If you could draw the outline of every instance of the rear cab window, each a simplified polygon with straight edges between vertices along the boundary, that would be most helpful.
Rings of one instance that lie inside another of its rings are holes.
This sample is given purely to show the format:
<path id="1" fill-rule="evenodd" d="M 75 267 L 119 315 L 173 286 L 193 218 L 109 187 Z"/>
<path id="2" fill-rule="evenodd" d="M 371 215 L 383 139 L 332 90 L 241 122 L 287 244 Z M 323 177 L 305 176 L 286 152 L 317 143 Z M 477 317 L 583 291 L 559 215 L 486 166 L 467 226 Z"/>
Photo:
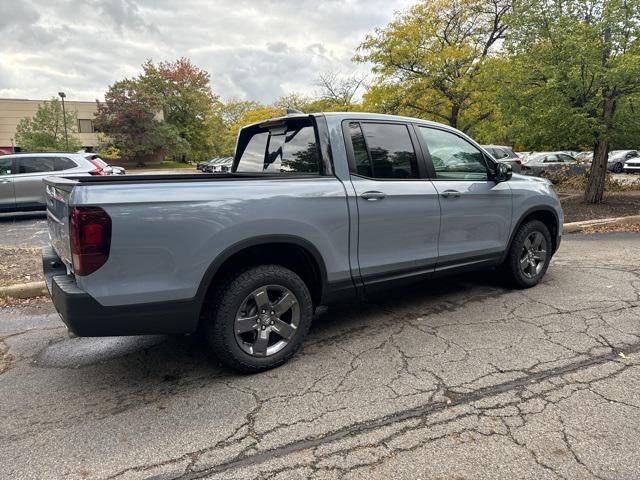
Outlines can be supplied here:
<path id="1" fill-rule="evenodd" d="M 255 125 L 242 130 L 238 140 L 236 165 L 233 171 L 239 173 L 313 174 L 319 175 L 321 171 L 321 165 L 315 128 L 310 118 L 304 117 L 271 122 L 260 125 Z"/>

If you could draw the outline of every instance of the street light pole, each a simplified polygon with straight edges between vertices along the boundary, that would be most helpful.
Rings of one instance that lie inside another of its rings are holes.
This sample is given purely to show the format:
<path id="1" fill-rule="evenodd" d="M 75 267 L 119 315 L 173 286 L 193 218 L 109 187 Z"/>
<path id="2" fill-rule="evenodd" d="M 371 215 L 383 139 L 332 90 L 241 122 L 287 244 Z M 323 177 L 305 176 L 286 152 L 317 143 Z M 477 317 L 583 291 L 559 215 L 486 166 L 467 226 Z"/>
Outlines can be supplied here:
<path id="1" fill-rule="evenodd" d="M 63 92 L 58 92 L 58 95 L 61 97 L 62 101 L 63 117 L 63 121 L 65 137 L 66 150 L 68 151 L 69 149 L 68 138 L 66 120 L 65 104 L 65 100 L 66 94 Z"/>

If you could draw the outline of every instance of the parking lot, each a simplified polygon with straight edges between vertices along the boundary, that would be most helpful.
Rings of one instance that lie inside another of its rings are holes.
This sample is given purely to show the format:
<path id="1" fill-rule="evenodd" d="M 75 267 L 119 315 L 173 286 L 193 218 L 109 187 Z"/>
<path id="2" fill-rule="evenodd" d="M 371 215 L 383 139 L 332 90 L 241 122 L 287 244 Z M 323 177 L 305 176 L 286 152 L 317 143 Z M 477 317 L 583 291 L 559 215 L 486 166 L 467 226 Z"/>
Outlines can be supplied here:
<path id="1" fill-rule="evenodd" d="M 309 338 L 297 356 L 283 367 L 255 376 L 240 376 L 221 368 L 197 337 L 69 338 L 48 301 L 0 310 L 0 347 L 11 367 L 0 376 L 2 477 L 9 478 L 261 478 L 265 479 L 318 478 L 550 478 L 637 478 L 640 462 L 640 234 L 622 233 L 590 236 L 567 235 L 542 284 L 529 291 L 506 290 L 490 272 L 425 283 L 363 303 L 333 307 L 318 314 Z"/>
<path id="2" fill-rule="evenodd" d="M 0 213 L 0 228 L 2 233 L 0 235 L 0 247 L 41 247 L 47 245 L 49 239 L 45 212 L 35 212 L 31 213 L 16 213 L 6 214 Z"/>

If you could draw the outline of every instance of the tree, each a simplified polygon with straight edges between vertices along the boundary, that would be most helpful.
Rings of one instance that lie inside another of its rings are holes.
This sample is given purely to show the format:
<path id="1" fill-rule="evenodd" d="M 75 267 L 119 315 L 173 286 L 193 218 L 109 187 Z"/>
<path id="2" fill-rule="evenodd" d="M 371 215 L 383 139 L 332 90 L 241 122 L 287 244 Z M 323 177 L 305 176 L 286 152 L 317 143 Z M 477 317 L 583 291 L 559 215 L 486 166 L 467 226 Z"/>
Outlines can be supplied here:
<path id="1" fill-rule="evenodd" d="M 162 119 L 162 103 L 156 92 L 140 79 L 141 78 L 120 80 L 111 85 L 106 93 L 104 102 L 97 102 L 97 113 L 94 121 L 96 129 L 107 135 L 115 148 L 119 150 L 122 159 L 141 164 L 165 155 L 172 151 L 184 151 L 187 147 L 185 140 L 181 138 L 176 128 Z"/>
<path id="2" fill-rule="evenodd" d="M 181 58 L 173 62 L 160 62 L 157 66 L 150 61 L 143 64 L 143 73 L 140 77 L 140 81 L 151 91 L 156 93 L 166 122 L 174 127 L 186 142 L 186 149 L 180 153 L 194 160 L 202 160 L 221 153 L 220 146 L 217 142 L 224 129 L 223 121 L 216 113 L 220 103 L 218 97 L 211 90 L 209 73 L 192 64 L 188 58 Z"/>
<path id="3" fill-rule="evenodd" d="M 488 118 L 492 112 L 489 102 L 483 102 L 488 108 L 477 107 L 484 101 L 482 93 L 485 89 L 482 73 L 489 59 L 503 38 L 507 28 L 505 18 L 511 7 L 511 0 L 424 0 L 398 16 L 387 26 L 366 37 L 354 58 L 357 62 L 373 62 L 373 70 L 378 76 L 377 82 L 365 96 L 365 104 L 391 108 L 398 113 L 406 113 L 431 118 L 467 132 Z"/>
<path id="4" fill-rule="evenodd" d="M 625 115 L 617 115 L 617 106 L 632 107 L 632 98 L 640 93 L 640 43 L 638 39 L 640 24 L 640 0 L 514 0 L 514 13 L 509 20 L 510 32 L 506 45 L 512 60 L 511 90 L 517 103 L 520 117 L 530 122 L 530 127 L 543 122 L 568 133 L 574 142 L 593 146 L 594 156 L 584 199 L 591 203 L 601 202 L 603 198 L 608 154 L 611 142 L 619 135 Z"/>
<path id="5" fill-rule="evenodd" d="M 76 151 L 81 148 L 81 143 L 73 134 L 77 132 L 77 116 L 75 112 L 67 112 L 64 119 L 61 102 L 55 97 L 39 106 L 34 117 L 21 119 L 17 126 L 15 139 L 18 146 L 24 151 L 42 152 L 47 151 Z M 66 121 L 69 148 L 65 140 L 65 132 L 64 125 Z"/>
<path id="6" fill-rule="evenodd" d="M 295 93 L 291 93 L 277 99 L 272 105 L 277 109 L 285 111 L 289 108 L 296 109 L 302 111 L 306 113 L 311 113 L 308 107 L 312 104 L 313 100 L 303 95 Z"/>
<path id="7" fill-rule="evenodd" d="M 217 109 L 217 113 L 226 125 L 231 125 L 237 123 L 246 112 L 257 109 L 262 107 L 259 102 L 246 100 L 231 99 L 227 102 L 218 104 Z"/>
<path id="8" fill-rule="evenodd" d="M 114 83 L 107 92 L 104 105 L 100 105 L 95 125 L 111 138 L 123 157 L 142 162 L 154 157 L 170 155 L 182 159 L 203 160 L 222 153 L 225 148 L 226 125 L 220 114 L 223 106 L 211 89 L 209 74 L 191 63 L 189 59 L 181 58 L 172 62 L 161 62 L 157 64 L 147 60 L 142 66 L 142 72 L 139 76 Z"/>
<path id="9" fill-rule="evenodd" d="M 229 125 L 228 128 L 227 139 L 228 151 L 232 154 L 236 139 L 241 128 L 247 125 L 263 121 L 272 118 L 281 116 L 285 114 L 285 111 L 272 106 L 266 106 L 260 105 L 254 109 L 248 110 L 233 124 Z"/>
<path id="10" fill-rule="evenodd" d="M 351 75 L 349 76 L 341 76 L 334 72 L 319 75 L 316 84 L 320 89 L 316 100 L 327 107 L 323 110 L 337 110 L 349 111 L 355 103 L 354 99 L 358 91 L 365 84 L 366 76 Z"/>

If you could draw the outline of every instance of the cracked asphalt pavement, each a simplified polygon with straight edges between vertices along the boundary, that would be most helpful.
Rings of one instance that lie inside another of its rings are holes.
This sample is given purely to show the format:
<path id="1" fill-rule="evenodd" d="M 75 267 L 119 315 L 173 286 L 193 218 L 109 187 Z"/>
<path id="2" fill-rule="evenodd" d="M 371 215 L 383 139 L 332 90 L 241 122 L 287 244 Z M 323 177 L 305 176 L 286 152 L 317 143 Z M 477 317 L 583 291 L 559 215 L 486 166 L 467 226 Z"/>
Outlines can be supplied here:
<path id="1" fill-rule="evenodd" d="M 46 212 L 31 212 L 29 213 L 0 213 L 0 247 L 42 247 L 49 245 L 49 241 Z"/>
<path id="2" fill-rule="evenodd" d="M 282 368 L 249 377 L 223 370 L 197 337 L 69 338 L 49 303 L 0 310 L 0 351 L 10 368 L 0 375 L 0 476 L 4 478 L 125 479 L 291 479 L 430 478 L 463 479 L 634 479 L 640 470 L 640 234 L 567 235 L 542 284 L 527 291 L 508 290 L 488 272 L 423 283 L 360 303 L 333 307 L 318 314 L 309 337 L 298 355 Z"/>

